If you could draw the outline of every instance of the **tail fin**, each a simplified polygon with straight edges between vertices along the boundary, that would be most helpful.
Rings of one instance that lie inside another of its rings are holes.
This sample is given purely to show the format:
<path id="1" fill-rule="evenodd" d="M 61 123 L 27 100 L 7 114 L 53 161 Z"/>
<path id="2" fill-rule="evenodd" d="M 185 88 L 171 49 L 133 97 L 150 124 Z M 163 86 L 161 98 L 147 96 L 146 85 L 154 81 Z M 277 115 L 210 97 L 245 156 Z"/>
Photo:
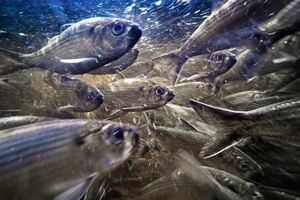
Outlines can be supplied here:
<path id="1" fill-rule="evenodd" d="M 153 59 L 154 65 L 154 67 L 152 71 L 148 74 L 147 73 L 147 77 L 151 78 L 157 76 L 166 78 L 170 84 L 174 85 L 176 83 L 181 71 L 183 64 L 189 59 L 181 55 L 176 51 L 170 53 L 157 57 Z"/>

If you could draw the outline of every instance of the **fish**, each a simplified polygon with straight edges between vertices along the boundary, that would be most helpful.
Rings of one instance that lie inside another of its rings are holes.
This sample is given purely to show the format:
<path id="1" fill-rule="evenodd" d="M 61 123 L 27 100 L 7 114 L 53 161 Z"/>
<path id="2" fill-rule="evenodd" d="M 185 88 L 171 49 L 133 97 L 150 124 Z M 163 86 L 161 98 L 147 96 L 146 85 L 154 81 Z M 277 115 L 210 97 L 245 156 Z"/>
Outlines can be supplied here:
<path id="1" fill-rule="evenodd" d="M 297 31 L 299 31 L 300 19 L 300 1 L 298 0 L 295 0 L 291 1 L 282 9 L 274 16 L 265 22 L 260 25 L 259 26 L 256 34 L 260 35 L 259 37 L 263 39 L 264 40 L 270 40 L 271 44 L 275 42 L 284 36 L 291 34 Z"/>
<path id="2" fill-rule="evenodd" d="M 287 36 L 283 37 L 275 42 L 272 46 L 273 47 L 268 49 L 268 50 L 263 57 L 253 68 L 250 75 L 254 75 L 263 76 L 280 70 L 285 68 L 294 67 L 294 68 L 298 66 L 300 59 L 299 55 L 296 53 L 299 48 L 300 44 L 300 32 L 295 32 L 297 33 L 287 35 Z"/>
<path id="3" fill-rule="evenodd" d="M 145 78 L 127 78 L 118 80 L 111 83 L 103 84 L 97 84 L 96 87 L 102 92 L 105 97 L 103 105 L 93 113 L 96 117 L 108 117 L 113 118 L 122 116 L 129 112 L 139 112 L 147 110 L 155 109 L 163 106 L 174 99 L 175 95 L 169 88 L 159 85 Z"/>
<path id="4" fill-rule="evenodd" d="M 135 196 L 131 196 L 127 199 L 133 199 L 137 200 L 142 199 L 162 199 L 169 200 L 174 199 L 178 200 L 185 199 L 199 199 L 200 196 L 203 200 L 218 199 L 263 199 L 263 198 L 255 185 L 241 179 L 223 171 L 200 165 L 195 161 L 190 161 L 191 155 L 181 158 L 182 152 L 177 161 L 180 168 L 178 168 L 166 175 L 155 180 L 147 185 Z"/>
<path id="5" fill-rule="evenodd" d="M 188 81 L 207 81 L 214 82 L 215 78 L 231 69 L 232 65 L 233 67 L 237 61 L 236 57 L 234 54 L 224 50 L 225 51 L 219 51 L 211 53 L 210 56 L 207 61 L 209 65 L 210 64 L 213 65 L 214 69 L 213 69 L 206 75 L 200 74 L 196 74 L 189 77 L 183 80 L 181 80 L 179 81 L 181 82 L 185 80 Z"/>
<path id="6" fill-rule="evenodd" d="M 99 108 L 102 104 L 104 100 L 104 96 L 99 89 L 78 79 L 63 75 L 59 75 L 55 73 L 48 73 L 48 75 L 43 79 L 45 80 L 47 84 L 51 85 L 55 90 L 65 90 L 70 89 L 74 94 L 73 98 L 75 98 L 75 100 L 73 104 L 65 105 L 67 106 L 62 106 L 57 109 L 60 111 L 85 112 L 90 112 L 95 110 Z"/>
<path id="7" fill-rule="evenodd" d="M 247 180 L 252 180 L 253 177 L 259 177 L 263 172 L 261 167 L 259 163 L 239 149 L 238 145 L 233 146 L 229 146 L 229 148 L 226 148 L 216 154 L 212 156 L 203 157 L 203 156 L 198 154 L 203 148 L 211 139 L 216 136 L 210 134 L 208 129 L 207 132 L 191 131 L 187 131 L 183 129 L 158 126 L 149 126 L 153 131 L 154 136 L 159 139 L 160 142 L 165 145 L 168 150 L 173 153 L 177 152 L 179 148 L 190 152 L 194 155 L 198 157 L 204 163 L 209 166 L 216 168 L 221 169 L 228 172 Z"/>
<path id="8" fill-rule="evenodd" d="M 299 122 L 299 96 L 294 98 L 278 102 L 247 111 L 237 111 L 211 105 L 195 100 L 190 100 L 190 103 L 194 110 L 200 115 L 206 114 L 207 123 L 212 124 L 212 123 L 219 128 L 215 139 L 207 143 L 203 148 L 201 153 L 203 156 L 209 154 L 208 152 L 216 152 L 223 147 L 233 143 L 243 137 L 262 137 L 264 136 L 283 141 L 289 142 L 295 144 L 299 144 L 299 136 L 295 132 L 297 129 Z"/>
<path id="9" fill-rule="evenodd" d="M 246 80 L 250 77 L 248 77 L 249 72 L 249 68 L 256 64 L 261 57 L 262 53 L 255 50 L 249 49 L 247 49 L 237 56 L 237 61 L 233 67 L 229 70 L 223 74 L 220 74 L 214 81 L 215 84 L 219 86 L 227 82 L 235 80 Z"/>
<path id="10" fill-rule="evenodd" d="M 0 131 L 1 154 L 0 157 L 1 184 L 0 189 L 0 199 L 82 199 L 97 178 L 103 178 L 110 172 L 126 160 L 137 143 L 138 137 L 137 129 L 130 125 L 107 121 L 74 119 L 70 120 L 56 120 L 45 121 L 7 129 Z"/>
<path id="11" fill-rule="evenodd" d="M 35 52 L 28 54 L 23 54 L 0 48 L 0 52 L 5 55 L 12 58 L 18 63 L 5 66 L 1 66 L 0 71 L 1 76 L 21 69 L 25 69 L 35 67 L 61 74 L 83 74 L 104 66 L 105 65 L 119 58 L 129 51 L 137 43 L 141 36 L 142 32 L 138 25 L 128 20 L 115 18 L 105 18 L 96 17 L 85 19 L 73 24 L 60 34 L 50 39 L 46 46 Z"/>
<path id="12" fill-rule="evenodd" d="M 58 118 L 65 117 L 70 118 L 73 112 L 78 112 L 82 113 L 94 111 L 102 105 L 104 97 L 102 93 L 97 88 L 78 79 L 71 77 L 54 73 L 46 73 L 42 70 L 35 70 L 28 74 L 26 73 L 12 74 L 5 79 L 6 88 L 2 91 L 6 94 L 1 103 L 4 107 L 2 112 L 10 113 L 12 115 L 31 115 L 31 114 L 35 115 Z M 7 108 L 12 108 L 18 111 L 14 113 L 12 110 Z M 34 74 L 36 80 L 32 79 L 32 74 Z M 13 96 L 8 94 L 14 94 Z"/>
<path id="13" fill-rule="evenodd" d="M 147 75 L 147 77 L 154 77 L 158 76 L 163 77 L 168 77 L 168 83 L 172 84 L 176 83 L 181 70 L 184 63 L 191 57 L 212 52 L 235 47 L 242 45 L 246 45 L 247 41 L 251 41 L 259 22 L 266 20 L 270 18 L 269 13 L 271 9 L 275 14 L 290 1 L 280 3 L 275 1 L 270 1 L 266 2 L 263 0 L 230 0 L 227 1 L 210 15 L 193 33 L 181 47 L 174 51 L 155 58 L 150 61 L 155 63 L 152 70 Z M 246 19 L 241 23 L 237 23 L 241 18 Z"/>
<path id="14" fill-rule="evenodd" d="M 263 200 L 264 198 L 260 192 L 254 184 L 250 182 L 246 182 L 246 181 L 227 172 L 213 168 L 203 166 L 190 154 L 184 151 L 179 150 L 178 155 L 181 168 L 186 175 L 195 181 L 200 188 L 203 187 L 203 183 L 208 182 L 207 186 L 212 190 L 217 199 L 259 199 Z"/>
<path id="15" fill-rule="evenodd" d="M 99 68 L 88 73 L 89 74 L 101 75 L 102 74 L 115 74 L 119 73 L 124 70 L 135 62 L 138 57 L 139 53 L 139 50 L 137 49 L 132 49 L 118 59 L 111 62 L 107 64 L 103 67 Z"/>
<path id="16" fill-rule="evenodd" d="M 296 34 L 288 35 L 277 41 L 269 48 L 264 53 L 251 50 L 252 49 L 247 49 L 237 56 L 237 63 L 229 70 L 226 73 L 222 74 L 215 79 L 215 84 L 220 85 L 230 81 L 239 80 L 247 80 L 254 76 L 264 76 L 268 74 L 276 72 L 286 68 L 297 68 L 299 60 L 299 56 L 295 52 L 299 45 L 299 32 L 294 33 Z"/>

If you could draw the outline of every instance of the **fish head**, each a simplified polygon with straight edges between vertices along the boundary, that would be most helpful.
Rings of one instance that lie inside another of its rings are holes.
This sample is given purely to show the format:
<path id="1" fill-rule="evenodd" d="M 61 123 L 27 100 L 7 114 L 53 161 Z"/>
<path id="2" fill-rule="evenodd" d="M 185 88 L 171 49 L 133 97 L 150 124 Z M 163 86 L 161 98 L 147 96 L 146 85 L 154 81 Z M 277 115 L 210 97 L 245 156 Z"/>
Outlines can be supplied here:
<path id="1" fill-rule="evenodd" d="M 158 107 L 162 106 L 166 104 L 174 99 L 175 95 L 172 90 L 167 87 L 160 85 L 157 84 L 151 81 L 150 81 L 148 85 L 142 89 L 144 90 L 147 97 L 145 97 L 145 104 L 149 105 L 150 106 Z"/>
<path id="2" fill-rule="evenodd" d="M 77 98 L 81 108 L 86 112 L 94 111 L 95 110 L 101 106 L 104 100 L 104 96 L 100 91 L 99 89 L 90 85 L 80 81 L 80 82 L 77 83 L 75 89 L 75 94 Z"/>
<path id="3" fill-rule="evenodd" d="M 85 151 L 85 155 L 93 162 L 93 166 L 96 167 L 97 171 L 107 172 L 113 169 L 121 164 L 130 156 L 134 146 L 138 145 L 138 131 L 136 127 L 126 124 L 107 121 L 93 121 L 92 123 L 87 125 L 87 132 L 90 132 L 84 139 L 82 143 Z"/>
<path id="4" fill-rule="evenodd" d="M 226 171 L 230 171 L 231 173 L 236 174 L 243 178 L 248 180 L 261 175 L 263 174 L 263 171 L 260 165 L 253 159 L 238 148 L 233 147 L 228 150 L 227 149 L 227 153 L 222 155 L 223 159 L 227 161 L 229 165 L 226 167 Z"/>
<path id="5" fill-rule="evenodd" d="M 222 63 L 227 62 L 231 59 L 236 59 L 234 55 L 233 54 L 229 52 L 224 50 L 225 51 L 219 51 L 213 52 L 210 56 L 210 60 L 218 63 Z"/>
<path id="6" fill-rule="evenodd" d="M 130 50 L 138 41 L 142 35 L 142 32 L 138 25 L 130 21 L 123 19 L 112 19 L 108 18 L 104 20 L 100 20 L 98 24 L 95 24 L 93 31 L 93 43 L 96 55 L 97 55 L 102 59 L 108 60 L 112 61 L 120 57 Z"/>

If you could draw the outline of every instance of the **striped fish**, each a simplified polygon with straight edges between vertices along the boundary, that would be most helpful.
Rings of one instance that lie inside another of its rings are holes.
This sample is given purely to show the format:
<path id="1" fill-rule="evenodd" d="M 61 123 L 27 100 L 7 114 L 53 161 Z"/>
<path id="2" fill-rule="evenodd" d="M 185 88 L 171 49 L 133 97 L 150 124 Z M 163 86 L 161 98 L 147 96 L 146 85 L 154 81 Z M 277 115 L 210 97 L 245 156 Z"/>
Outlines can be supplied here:
<path id="1" fill-rule="evenodd" d="M 25 68 L 36 67 L 63 74 L 83 74 L 103 66 L 120 57 L 130 50 L 134 46 L 141 36 L 142 32 L 137 24 L 127 20 L 112 18 L 89 18 L 73 24 L 60 34 L 50 39 L 46 46 L 37 51 L 30 54 L 23 54 L 14 52 L 1 48 L 0 47 L 0 52 L 18 62 L 10 65 L 1 66 L 0 71 L 0 75 L 10 73 Z"/>
<path id="2" fill-rule="evenodd" d="M 128 157 L 133 147 L 137 141 L 137 129 L 128 125 L 106 121 L 98 121 L 74 119 L 75 120 L 52 120 L 21 126 L 0 131 L 0 199 L 29 200 L 46 199 L 81 199 L 86 193 L 90 186 L 96 178 L 100 178 L 125 161 Z"/>

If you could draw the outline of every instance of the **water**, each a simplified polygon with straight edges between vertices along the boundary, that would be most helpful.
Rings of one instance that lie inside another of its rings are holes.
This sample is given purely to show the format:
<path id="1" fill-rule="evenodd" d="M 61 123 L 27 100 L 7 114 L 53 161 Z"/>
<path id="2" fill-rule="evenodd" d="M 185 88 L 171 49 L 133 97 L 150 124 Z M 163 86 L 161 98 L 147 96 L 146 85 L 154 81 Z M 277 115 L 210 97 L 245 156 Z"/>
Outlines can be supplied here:
<path id="1" fill-rule="evenodd" d="M 230 7 L 233 1 L 215 0 L 44 0 L 13 1 L 0 0 L 0 71 L 9 65 L 24 68 L 22 61 L 10 56 L 1 49 L 24 53 L 31 53 L 44 47 L 51 38 L 59 34 L 71 25 L 82 20 L 96 17 L 125 19 L 137 23 L 142 32 L 142 37 L 128 25 L 128 34 L 138 38 L 134 47 L 130 46 L 122 55 L 113 54 L 113 58 L 106 59 L 103 52 L 94 55 L 91 49 L 98 36 L 106 34 L 76 36 L 79 42 L 57 54 L 57 49 L 31 64 L 35 67 L 0 75 L 0 117 L 31 115 L 65 119 L 74 118 L 108 120 L 132 124 L 138 127 L 140 131 L 139 146 L 135 147 L 127 161 L 100 180 L 95 181 L 89 191 L 87 199 L 264 199 L 300 199 L 299 112 L 300 73 L 299 68 L 299 0 L 280 1 L 270 0 L 263 3 L 259 1 L 235 0 L 244 3 Z M 95 74 L 67 72 L 63 74 L 53 69 L 57 66 L 68 66 L 84 59 L 89 61 L 77 66 L 82 68 L 93 65 L 90 57 L 107 61 L 100 69 L 116 67 L 117 70 L 101 71 Z M 115 37 L 109 32 L 109 39 L 96 45 L 106 47 Z M 116 44 L 110 44 L 114 50 L 120 48 L 124 41 L 119 40 Z M 28 187 L 25 192 L 32 193 L 34 189 L 28 180 Z M 92 43 L 78 43 L 93 37 Z M 222 15 L 215 14 L 224 10 Z M 278 20 L 270 21 L 281 16 Z M 47 199 L 47 195 L 41 199 Z"/>

